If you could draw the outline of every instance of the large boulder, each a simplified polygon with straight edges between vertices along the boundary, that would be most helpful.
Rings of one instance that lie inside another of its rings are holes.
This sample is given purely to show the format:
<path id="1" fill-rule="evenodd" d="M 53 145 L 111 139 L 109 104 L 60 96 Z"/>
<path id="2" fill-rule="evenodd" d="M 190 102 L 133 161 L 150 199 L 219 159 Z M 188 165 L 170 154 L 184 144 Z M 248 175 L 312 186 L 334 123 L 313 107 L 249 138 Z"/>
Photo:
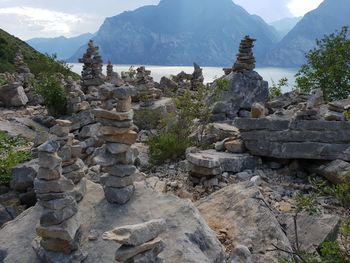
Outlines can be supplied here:
<path id="1" fill-rule="evenodd" d="M 230 120 L 236 117 L 240 109 L 250 110 L 253 104 L 257 102 L 264 104 L 267 102 L 269 94 L 268 86 L 268 82 L 263 80 L 263 79 L 257 72 L 253 71 L 247 71 L 243 73 L 241 72 L 232 72 L 228 75 L 223 78 L 229 82 L 229 86 L 228 90 L 223 92 L 219 101 L 214 105 L 213 112 L 213 120 L 218 121 Z M 217 88 L 217 84 L 214 82 L 214 88 Z"/>
<path id="2" fill-rule="evenodd" d="M 217 232 L 223 231 L 227 231 L 227 239 L 231 240 L 233 244 L 239 244 L 249 248 L 252 255 L 252 262 L 257 263 L 263 263 L 267 262 L 276 263 L 283 257 L 288 255 L 280 251 L 274 251 L 274 245 L 287 250 L 291 250 L 290 242 L 282 230 L 276 218 L 266 204 L 262 195 L 257 187 L 253 183 L 245 182 L 226 187 L 197 202 L 196 205 L 210 227 Z"/>
<path id="3" fill-rule="evenodd" d="M 165 244 L 165 250 L 159 255 L 163 262 L 221 263 L 225 262 L 225 256 L 223 248 L 212 230 L 208 227 L 196 208 L 188 201 L 182 200 L 172 195 L 167 195 L 155 192 L 147 187 L 142 183 L 137 183 L 135 194 L 127 205 L 122 206 L 108 203 L 104 198 L 103 187 L 88 181 L 86 195 L 79 205 L 77 217 L 81 219 L 82 239 L 81 249 L 87 252 L 88 256 L 84 263 L 104 262 L 108 263 L 113 262 L 115 252 L 119 245 L 113 242 L 109 242 L 102 239 L 103 233 L 118 226 L 143 223 L 153 219 L 165 218 L 168 230 L 160 235 Z M 40 263 L 31 245 L 32 241 L 36 237 L 35 228 L 39 221 L 42 209 L 38 204 L 36 206 L 27 210 L 14 220 L 3 227 L 0 231 L 0 250 L 4 256 L 3 263 L 19 262 L 24 263 Z"/>
<path id="4" fill-rule="evenodd" d="M 8 84 L 0 87 L 0 100 L 5 106 L 10 107 L 14 107 L 23 106 L 27 104 L 28 102 L 28 98 L 25 93 L 24 88 L 18 83 L 14 83 L 12 84 Z"/>

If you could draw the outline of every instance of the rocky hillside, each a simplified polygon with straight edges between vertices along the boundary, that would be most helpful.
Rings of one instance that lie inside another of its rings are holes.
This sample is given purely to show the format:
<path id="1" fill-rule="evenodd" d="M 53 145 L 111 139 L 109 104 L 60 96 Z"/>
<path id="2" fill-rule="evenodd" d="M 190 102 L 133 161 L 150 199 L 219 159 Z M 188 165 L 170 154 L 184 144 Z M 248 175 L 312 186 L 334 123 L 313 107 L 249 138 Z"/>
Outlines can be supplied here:
<path id="1" fill-rule="evenodd" d="M 86 33 L 75 37 L 67 38 L 63 36 L 58 37 L 54 38 L 35 38 L 25 41 L 31 46 L 37 50 L 44 54 L 50 54 L 48 55 L 56 54 L 59 59 L 67 59 L 71 57 L 76 51 L 76 50 L 89 41 L 94 35 L 90 33 Z"/>
<path id="2" fill-rule="evenodd" d="M 314 47 L 316 38 L 322 38 L 325 34 L 329 34 L 341 28 L 341 27 L 350 25 L 350 19 L 349 15 L 350 9 L 350 0 L 325 0 L 318 8 L 306 14 L 303 18 L 282 40 L 273 50 L 268 53 L 265 59 L 264 64 L 268 66 L 286 67 L 299 66 L 305 62 L 305 53 Z"/>
<path id="3" fill-rule="evenodd" d="M 131 12 L 125 12 L 112 18 L 107 18 L 97 33 L 94 39 L 99 46 L 103 57 L 107 59 L 111 59 L 113 63 L 128 64 L 188 65 L 196 62 L 202 65 L 223 66 L 232 65 L 234 59 L 233 55 L 242 37 L 248 34 L 258 39 L 255 51 L 258 63 L 267 49 L 277 41 L 277 32 L 263 21 L 260 17 L 251 15 L 239 6 L 234 4 L 231 0 L 162 0 L 158 6 L 145 6 Z M 83 46 L 69 61 L 77 62 L 87 47 Z"/>
<path id="4" fill-rule="evenodd" d="M 28 66 L 31 72 L 35 74 L 42 73 L 55 73 L 59 72 L 75 76 L 76 74 L 71 72 L 59 63 L 48 57 L 40 53 L 31 47 L 26 43 L 18 38 L 13 36 L 1 29 L 0 30 L 0 73 L 7 72 L 14 72 L 15 68 L 14 61 L 15 56 L 17 51 L 20 49 L 24 57 L 24 61 Z"/>

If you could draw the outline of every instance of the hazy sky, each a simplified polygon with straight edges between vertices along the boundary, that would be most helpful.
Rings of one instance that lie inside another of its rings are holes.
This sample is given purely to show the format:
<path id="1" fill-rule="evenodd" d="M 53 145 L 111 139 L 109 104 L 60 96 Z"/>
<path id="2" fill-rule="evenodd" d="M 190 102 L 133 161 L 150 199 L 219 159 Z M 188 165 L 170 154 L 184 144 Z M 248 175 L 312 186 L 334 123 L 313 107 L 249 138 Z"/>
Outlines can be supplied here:
<path id="1" fill-rule="evenodd" d="M 0 0 L 0 28 L 25 40 L 35 37 L 53 37 L 62 35 L 67 36 L 73 36 L 88 32 L 93 32 L 97 31 L 105 17 L 113 16 L 126 10 L 132 10 L 143 5 L 158 4 L 160 0 Z M 307 12 L 317 7 L 323 0 L 234 0 L 235 3 L 240 5 L 246 9 L 249 13 L 259 15 L 268 22 L 292 16 L 302 16 Z"/>

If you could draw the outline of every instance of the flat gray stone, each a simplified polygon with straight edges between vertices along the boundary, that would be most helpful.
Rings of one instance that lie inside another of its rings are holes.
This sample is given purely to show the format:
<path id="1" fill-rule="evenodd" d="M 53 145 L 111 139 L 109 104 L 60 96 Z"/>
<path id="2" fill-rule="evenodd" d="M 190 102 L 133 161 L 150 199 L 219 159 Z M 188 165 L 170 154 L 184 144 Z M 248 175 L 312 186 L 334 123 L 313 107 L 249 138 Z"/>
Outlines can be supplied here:
<path id="1" fill-rule="evenodd" d="M 128 202 L 132 196 L 135 190 L 135 186 L 134 185 L 131 185 L 121 188 L 108 187 L 104 187 L 105 196 L 108 202 L 113 203 L 120 204 L 124 204 Z"/>
<path id="2" fill-rule="evenodd" d="M 104 233 L 103 239 L 113 241 L 123 245 L 138 246 L 143 244 L 154 239 L 159 235 L 166 230 L 166 221 L 163 219 L 152 220 L 144 223 L 133 225 L 128 225 L 116 228 L 110 231 Z"/>

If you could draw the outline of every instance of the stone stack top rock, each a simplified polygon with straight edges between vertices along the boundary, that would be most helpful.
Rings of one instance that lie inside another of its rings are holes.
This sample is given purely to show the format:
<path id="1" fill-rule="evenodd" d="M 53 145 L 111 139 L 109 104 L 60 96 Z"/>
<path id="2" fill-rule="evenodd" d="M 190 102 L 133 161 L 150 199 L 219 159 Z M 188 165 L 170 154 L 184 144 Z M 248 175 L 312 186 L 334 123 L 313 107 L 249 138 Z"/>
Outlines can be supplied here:
<path id="1" fill-rule="evenodd" d="M 235 72 L 239 72 L 246 71 L 244 70 L 250 71 L 254 70 L 255 66 L 255 59 L 253 53 L 254 42 L 257 40 L 249 37 L 250 36 L 245 36 L 243 40 L 241 41 L 239 49 L 239 53 L 237 55 L 237 59 L 233 67 L 233 71 Z"/>

